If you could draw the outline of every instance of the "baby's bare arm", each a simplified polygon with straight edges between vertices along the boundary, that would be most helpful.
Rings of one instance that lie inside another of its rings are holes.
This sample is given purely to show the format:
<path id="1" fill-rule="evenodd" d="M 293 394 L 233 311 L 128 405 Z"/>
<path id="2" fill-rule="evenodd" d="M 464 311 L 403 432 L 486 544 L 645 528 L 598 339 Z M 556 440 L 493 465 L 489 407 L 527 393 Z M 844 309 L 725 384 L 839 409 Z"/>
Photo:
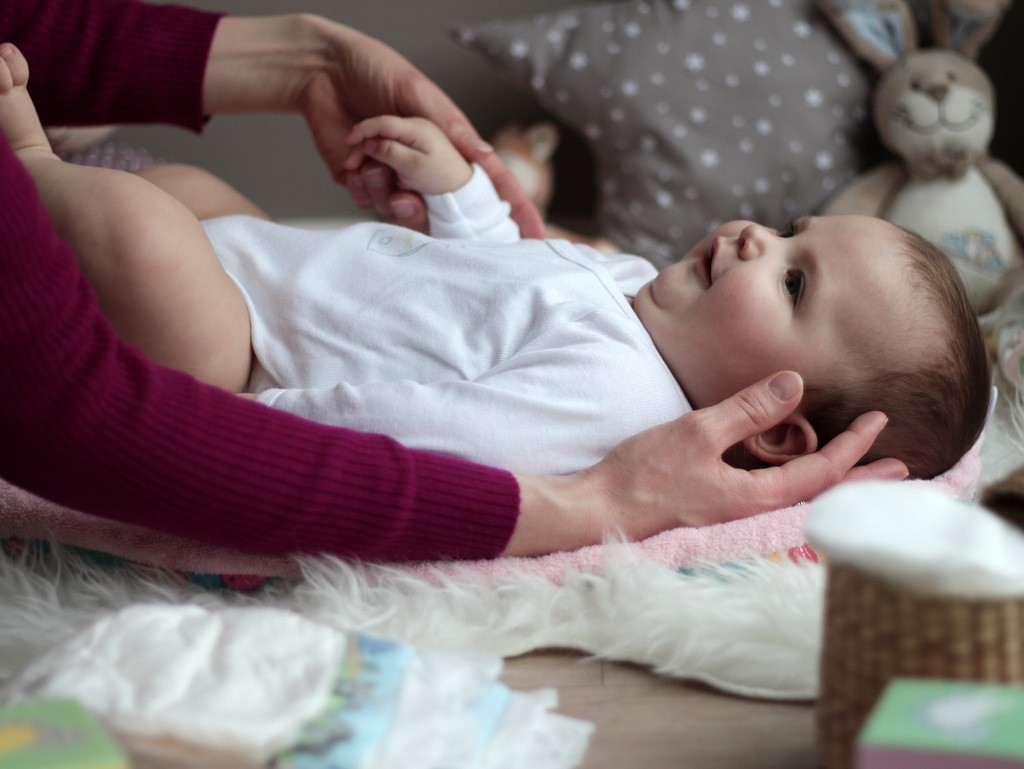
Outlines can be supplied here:
<path id="1" fill-rule="evenodd" d="M 395 172 L 400 188 L 423 194 L 439 194 L 453 192 L 467 183 L 472 176 L 472 168 L 441 130 L 434 124 L 423 118 L 407 118 L 385 115 L 363 121 L 354 127 L 346 139 L 353 148 L 345 163 L 347 170 L 356 170 L 369 158 L 389 166 Z"/>

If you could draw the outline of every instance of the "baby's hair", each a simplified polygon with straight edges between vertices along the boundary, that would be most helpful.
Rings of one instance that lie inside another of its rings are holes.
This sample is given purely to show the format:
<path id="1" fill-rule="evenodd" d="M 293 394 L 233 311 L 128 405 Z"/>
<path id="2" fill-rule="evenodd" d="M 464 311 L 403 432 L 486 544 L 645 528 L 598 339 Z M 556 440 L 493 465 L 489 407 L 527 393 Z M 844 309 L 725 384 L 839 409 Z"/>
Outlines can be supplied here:
<path id="1" fill-rule="evenodd" d="M 817 432 L 820 446 L 843 431 L 859 414 L 880 409 L 890 420 L 862 462 L 893 456 L 906 464 L 912 478 L 932 478 L 953 466 L 975 443 L 984 427 L 991 391 L 991 371 L 985 343 L 972 304 L 951 260 L 937 247 L 922 237 L 901 228 L 904 256 L 909 258 L 912 277 L 910 291 L 924 297 L 933 307 L 941 325 L 934 332 L 948 341 L 935 355 L 916 368 L 903 370 L 874 370 L 861 377 L 826 388 L 808 386 L 804 399 L 804 413 Z"/>

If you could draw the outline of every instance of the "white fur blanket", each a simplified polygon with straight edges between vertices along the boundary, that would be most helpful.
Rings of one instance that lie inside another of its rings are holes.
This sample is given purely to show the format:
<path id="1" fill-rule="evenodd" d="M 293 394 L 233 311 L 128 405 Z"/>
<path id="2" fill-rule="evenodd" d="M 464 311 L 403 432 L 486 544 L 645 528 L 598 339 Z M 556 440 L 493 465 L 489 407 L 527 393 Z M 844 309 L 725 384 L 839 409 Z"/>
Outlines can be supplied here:
<path id="1" fill-rule="evenodd" d="M 514 655 L 541 648 L 572 648 L 603 658 L 636 662 L 666 676 L 698 680 L 728 692 L 775 699 L 809 699 L 817 692 L 824 570 L 804 543 L 802 528 L 807 505 L 718 526 L 675 530 L 636 544 L 615 543 L 545 558 L 390 566 L 348 563 L 327 557 L 286 562 L 302 579 L 270 582 L 255 593 L 205 589 L 181 580 L 173 569 L 140 567 L 112 569 L 84 561 L 61 546 L 49 554 L 31 550 L 0 560 L 0 676 L 11 673 L 37 654 L 114 610 L 139 602 L 189 602 L 214 607 L 254 604 L 284 607 L 339 629 L 359 630 L 443 650 Z M 928 484 L 960 496 L 972 496 L 979 476 L 979 446 L 954 469 Z"/>
<path id="2" fill-rule="evenodd" d="M 729 567 L 685 576 L 639 555 L 634 547 L 610 545 L 606 550 L 607 562 L 599 573 L 571 572 L 560 585 L 537 575 L 519 574 L 496 585 L 481 580 L 476 573 L 437 572 L 429 579 L 400 568 L 353 564 L 329 559 L 306 561 L 302 581 L 270 583 L 257 593 L 208 590 L 177 579 L 170 572 L 115 570 L 84 562 L 65 551 L 0 560 L 0 677 L 19 669 L 33 657 L 121 607 L 144 602 L 196 603 L 210 608 L 251 605 L 283 607 L 338 629 L 358 630 L 441 650 L 491 653 L 510 656 L 540 648 L 572 648 L 603 658 L 636 661 L 663 675 L 700 680 L 724 690 L 757 697 L 801 699 L 814 697 L 817 687 L 816 653 L 818 649 L 823 568 L 757 557 L 739 571 Z"/>

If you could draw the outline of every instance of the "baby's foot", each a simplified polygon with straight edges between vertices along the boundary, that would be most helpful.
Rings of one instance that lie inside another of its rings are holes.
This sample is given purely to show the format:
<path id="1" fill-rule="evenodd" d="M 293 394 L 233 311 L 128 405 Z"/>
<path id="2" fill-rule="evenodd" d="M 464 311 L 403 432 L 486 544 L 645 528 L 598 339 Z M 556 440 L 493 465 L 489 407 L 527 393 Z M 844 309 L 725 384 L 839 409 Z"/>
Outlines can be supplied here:
<path id="1" fill-rule="evenodd" d="M 50 147 L 27 89 L 29 72 L 27 60 L 14 45 L 9 43 L 1 43 L 0 48 L 0 128 L 15 151 L 34 151 L 38 148 L 50 153 Z"/>

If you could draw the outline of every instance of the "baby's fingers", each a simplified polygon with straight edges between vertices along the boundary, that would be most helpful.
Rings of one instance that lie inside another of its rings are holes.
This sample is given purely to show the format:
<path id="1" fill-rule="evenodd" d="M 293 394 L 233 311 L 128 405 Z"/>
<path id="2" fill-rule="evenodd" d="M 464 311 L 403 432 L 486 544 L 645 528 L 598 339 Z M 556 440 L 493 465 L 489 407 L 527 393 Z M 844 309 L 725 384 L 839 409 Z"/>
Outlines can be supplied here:
<path id="1" fill-rule="evenodd" d="M 412 173 L 422 165 L 424 154 L 399 141 L 382 138 L 369 140 L 360 145 L 360 149 L 364 156 L 364 160 L 368 158 L 379 162 L 392 169 L 400 176 L 406 173 Z M 380 187 L 385 185 L 374 185 Z"/>
<path id="2" fill-rule="evenodd" d="M 370 153 L 366 150 L 373 140 L 361 142 L 350 150 L 343 163 L 343 167 L 350 171 L 358 169 L 367 159 Z"/>
<path id="3" fill-rule="evenodd" d="M 354 126 L 345 139 L 351 145 L 357 145 L 368 140 L 380 138 L 394 140 L 412 146 L 416 145 L 418 134 L 415 120 L 391 115 L 383 115 L 363 120 Z"/>

